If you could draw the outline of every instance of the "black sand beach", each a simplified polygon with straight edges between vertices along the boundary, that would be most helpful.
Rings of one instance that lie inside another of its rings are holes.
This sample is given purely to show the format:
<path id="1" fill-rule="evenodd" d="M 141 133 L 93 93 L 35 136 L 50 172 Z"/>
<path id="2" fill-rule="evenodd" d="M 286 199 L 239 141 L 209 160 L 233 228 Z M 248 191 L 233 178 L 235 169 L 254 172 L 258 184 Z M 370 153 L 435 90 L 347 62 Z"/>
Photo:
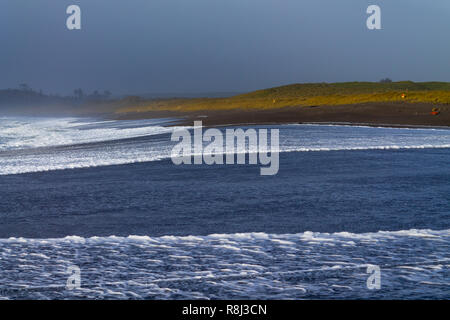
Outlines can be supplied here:
<path id="1" fill-rule="evenodd" d="M 446 105 L 438 106 L 426 103 L 411 104 L 407 103 L 366 103 L 350 105 L 330 106 L 290 107 L 275 109 L 244 109 L 222 110 L 206 110 L 186 112 L 176 111 L 162 111 L 136 112 L 108 115 L 115 119 L 139 119 L 171 117 L 184 119 L 181 124 L 191 125 L 195 120 L 201 120 L 205 126 L 230 125 L 259 124 L 311 123 L 338 123 L 409 127 L 422 126 L 443 127 L 450 126 L 450 106 Z M 436 107 L 440 108 L 440 113 L 432 116 L 431 111 Z"/>

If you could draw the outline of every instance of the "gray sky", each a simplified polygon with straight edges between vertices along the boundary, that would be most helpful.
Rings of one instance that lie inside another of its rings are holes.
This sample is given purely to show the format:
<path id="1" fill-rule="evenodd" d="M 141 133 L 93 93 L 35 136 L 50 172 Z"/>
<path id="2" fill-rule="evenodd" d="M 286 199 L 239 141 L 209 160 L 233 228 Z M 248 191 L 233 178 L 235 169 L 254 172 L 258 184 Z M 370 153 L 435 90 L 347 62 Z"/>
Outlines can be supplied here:
<path id="1" fill-rule="evenodd" d="M 0 0 L 0 88 L 16 87 L 24 81 L 34 88 L 67 94 L 80 87 L 88 91 L 108 89 L 114 93 L 244 91 L 298 82 L 375 81 L 387 77 L 397 80 L 430 81 L 450 81 L 450 0 L 174 0 Z M 369 4 L 378 4 L 382 11 L 382 30 L 371 31 L 366 28 L 366 10 Z M 82 12 L 82 30 L 69 31 L 66 27 L 66 8 L 72 4 L 80 5 Z"/>

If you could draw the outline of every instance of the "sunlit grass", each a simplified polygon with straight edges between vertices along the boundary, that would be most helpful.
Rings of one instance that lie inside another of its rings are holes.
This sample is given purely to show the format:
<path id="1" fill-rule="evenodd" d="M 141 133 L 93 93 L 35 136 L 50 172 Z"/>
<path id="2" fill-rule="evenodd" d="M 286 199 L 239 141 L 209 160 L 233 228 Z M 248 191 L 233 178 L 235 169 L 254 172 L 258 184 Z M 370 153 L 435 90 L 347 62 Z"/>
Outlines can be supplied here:
<path id="1" fill-rule="evenodd" d="M 376 102 L 396 102 L 446 104 L 450 104 L 450 83 L 440 82 L 434 82 L 416 83 L 408 81 L 404 82 L 382 83 L 361 82 L 339 83 L 295 84 L 262 90 L 227 98 L 210 98 L 176 99 L 136 101 L 121 108 L 117 112 L 180 111 L 219 110 L 242 109 L 269 109 L 298 106 L 330 106 Z"/>

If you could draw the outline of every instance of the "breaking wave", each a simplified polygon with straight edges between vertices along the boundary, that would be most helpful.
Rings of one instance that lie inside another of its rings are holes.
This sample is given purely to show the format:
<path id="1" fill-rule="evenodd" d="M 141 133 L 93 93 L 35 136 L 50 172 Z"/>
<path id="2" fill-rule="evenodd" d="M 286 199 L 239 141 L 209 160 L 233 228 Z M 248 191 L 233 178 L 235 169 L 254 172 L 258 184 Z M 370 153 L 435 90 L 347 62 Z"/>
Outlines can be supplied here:
<path id="1" fill-rule="evenodd" d="M 70 118 L 57 119 L 39 118 L 0 118 L 0 175 L 115 165 L 154 161 L 169 159 L 174 142 L 170 142 L 170 133 L 176 130 L 190 128 L 188 127 L 164 127 L 173 120 L 165 119 L 130 121 L 104 121 Z M 338 125 L 285 125 L 271 127 L 280 129 L 280 152 L 313 152 L 336 151 L 379 150 L 424 149 L 450 148 L 450 130 L 439 129 L 376 128 L 372 127 Z M 256 152 L 258 147 L 250 145 L 249 152 Z"/>
<path id="2" fill-rule="evenodd" d="M 57 239 L 35 239 L 13 238 L 0 240 L 1 267 L 0 274 L 2 281 L 0 292 L 1 298 L 98 298 L 189 299 L 195 298 L 208 299 L 252 298 L 257 299 L 340 298 L 425 298 L 431 295 L 435 298 L 450 298 L 449 263 L 450 230 L 413 230 L 385 231 L 358 234 L 345 232 L 335 233 L 306 232 L 297 234 L 272 234 L 262 233 L 216 234 L 205 236 L 170 236 L 156 237 L 140 236 L 118 237 L 94 237 L 86 238 L 74 236 Z M 368 290 L 366 285 L 368 265 L 379 265 L 381 272 L 381 290 Z M 67 269 L 75 265 L 81 269 L 81 288 L 72 291 L 66 290 Z"/>

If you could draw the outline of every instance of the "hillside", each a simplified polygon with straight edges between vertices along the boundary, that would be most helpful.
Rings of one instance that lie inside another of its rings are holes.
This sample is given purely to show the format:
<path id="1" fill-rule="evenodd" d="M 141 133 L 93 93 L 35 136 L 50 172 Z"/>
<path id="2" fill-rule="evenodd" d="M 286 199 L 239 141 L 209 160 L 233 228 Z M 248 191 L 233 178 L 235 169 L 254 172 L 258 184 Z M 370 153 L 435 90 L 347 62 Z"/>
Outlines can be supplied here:
<path id="1" fill-rule="evenodd" d="M 450 105 L 450 83 L 444 82 L 426 82 L 418 83 L 407 81 L 403 82 L 380 83 L 366 82 L 330 83 L 295 84 L 260 90 L 227 98 L 170 99 L 149 101 L 145 100 L 119 108 L 117 113 L 159 111 L 190 111 L 213 110 L 248 109 L 273 109 L 286 107 L 327 106 L 347 105 L 374 102 L 428 103 L 442 105 Z"/>

